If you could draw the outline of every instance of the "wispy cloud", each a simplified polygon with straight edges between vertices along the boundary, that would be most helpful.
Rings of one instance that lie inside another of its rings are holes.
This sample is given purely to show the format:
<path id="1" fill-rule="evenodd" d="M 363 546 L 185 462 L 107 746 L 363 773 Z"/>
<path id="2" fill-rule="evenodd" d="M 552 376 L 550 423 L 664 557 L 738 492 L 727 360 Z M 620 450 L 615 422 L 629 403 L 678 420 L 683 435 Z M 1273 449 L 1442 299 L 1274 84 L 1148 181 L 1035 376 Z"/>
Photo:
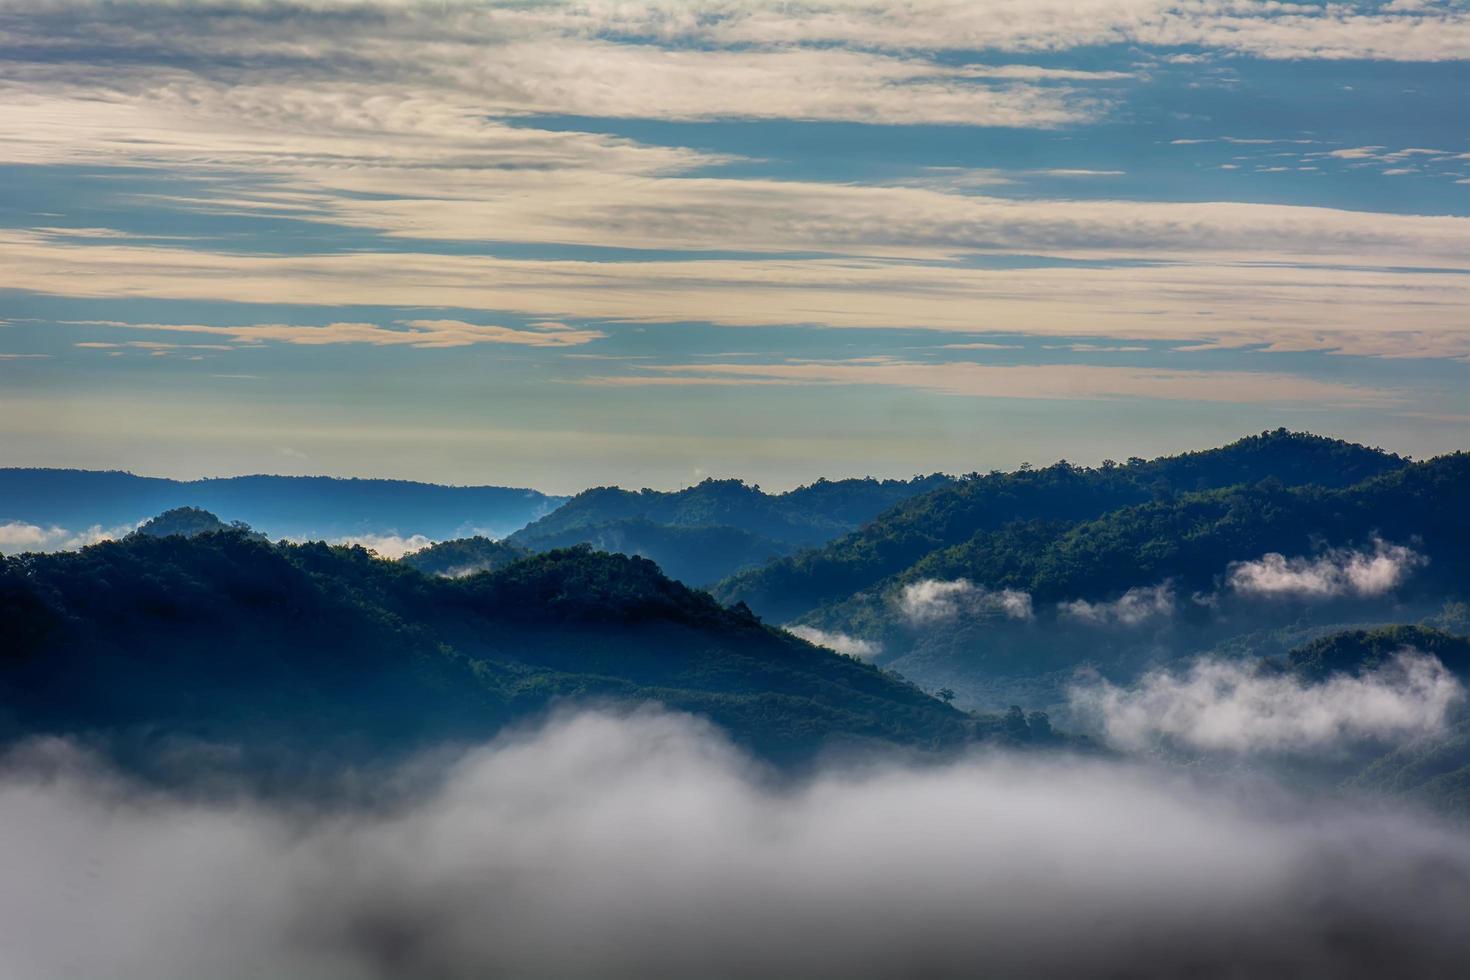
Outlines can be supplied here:
<path id="1" fill-rule="evenodd" d="M 880 643 L 856 637 L 840 632 L 831 632 L 804 625 L 791 625 L 784 628 L 789 632 L 815 645 L 857 658 L 870 659 L 881 653 L 883 648 Z"/>
<path id="2" fill-rule="evenodd" d="M 1027 592 L 1011 589 L 993 590 L 977 585 L 966 579 L 946 580 L 925 579 L 905 585 L 897 597 L 898 609 L 911 624 L 926 625 L 973 617 L 999 617 L 1017 620 L 1029 620 L 1033 618 L 1032 598 Z"/>
<path id="3" fill-rule="evenodd" d="M 397 321 L 392 325 L 352 322 L 336 322 L 321 326 L 277 324 L 257 324 L 234 327 L 196 324 L 129 323 L 118 321 L 73 321 L 78 325 L 100 327 L 223 336 L 245 345 L 261 344 L 269 341 L 308 346 L 363 344 L 374 346 L 406 346 L 423 349 L 451 348 L 483 344 L 506 344 L 533 347 L 566 347 L 583 345 L 606 336 L 601 330 L 575 328 L 556 321 L 535 322 L 523 329 L 491 325 L 479 325 L 451 319 Z M 176 344 L 148 341 L 129 341 L 125 346 L 152 349 L 190 348 L 195 349 L 230 350 L 232 346 L 208 344 Z M 102 347 L 117 346 L 103 342 L 84 342 L 76 346 Z"/>
<path id="4" fill-rule="evenodd" d="M 1108 741 L 1126 749 L 1141 749 L 1158 740 L 1171 741 L 1196 749 L 1242 753 L 1338 752 L 1366 740 L 1405 741 L 1442 731 L 1451 708 L 1464 699 L 1465 689 L 1436 658 L 1406 651 L 1384 668 L 1359 676 L 1337 675 L 1320 684 L 1307 684 L 1292 676 L 1263 673 L 1252 664 L 1209 659 L 1197 661 L 1184 672 L 1160 671 L 1148 674 L 1132 687 L 1119 687 L 1101 679 L 1075 687 L 1069 695 L 1073 708 L 1100 725 Z"/>
<path id="5" fill-rule="evenodd" d="M 1271 598 L 1302 598 L 1321 599 L 1348 596 L 1367 598 L 1385 595 L 1396 589 L 1419 567 L 1427 563 L 1427 559 L 1407 546 L 1378 541 L 1372 550 L 1332 549 L 1320 555 L 1288 558 L 1280 553 L 1270 553 L 1257 560 L 1233 563 L 1227 573 L 1229 587 L 1241 595 Z"/>
<path id="6" fill-rule="evenodd" d="M 638 374 L 599 376 L 583 383 L 615 387 L 621 386 L 858 385 L 892 386 L 969 397 L 1066 400 L 1120 398 L 1238 402 L 1322 402 L 1352 404 L 1393 404 L 1402 397 L 1389 389 L 1378 389 L 1265 372 L 1203 371 L 1087 365 L 994 365 L 969 362 L 910 362 L 883 356 L 843 361 L 795 361 L 772 364 L 720 364 L 650 365 Z"/>
<path id="7" fill-rule="evenodd" d="M 1173 587 L 1168 582 L 1149 587 L 1133 587 L 1115 600 L 1103 602 L 1091 602 L 1080 599 L 1059 603 L 1058 610 L 1063 617 L 1096 626 L 1116 625 L 1134 627 L 1156 619 L 1167 619 L 1172 617 L 1176 605 Z"/>

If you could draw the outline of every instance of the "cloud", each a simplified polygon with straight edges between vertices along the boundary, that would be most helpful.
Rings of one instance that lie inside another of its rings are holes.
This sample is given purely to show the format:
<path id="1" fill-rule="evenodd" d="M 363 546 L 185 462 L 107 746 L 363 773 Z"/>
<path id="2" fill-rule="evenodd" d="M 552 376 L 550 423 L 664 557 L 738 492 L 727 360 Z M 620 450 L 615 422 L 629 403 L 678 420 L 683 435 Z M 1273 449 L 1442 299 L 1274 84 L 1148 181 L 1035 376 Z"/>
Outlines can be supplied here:
<path id="1" fill-rule="evenodd" d="M 118 980 L 329 976 L 340 980 L 498 976 L 537 978 L 1010 976 L 1061 977 L 1291 976 L 1302 977 L 1454 976 L 1470 951 L 1462 914 L 1470 899 L 1470 843 L 1463 831 L 1341 801 L 1251 801 L 1248 795 L 1121 763 L 980 754 L 948 765 L 827 770 L 795 786 L 773 785 L 707 726 L 684 716 L 583 713 L 469 753 L 436 772 L 425 791 L 370 807 L 324 811 L 251 799 L 203 800 L 137 787 L 53 742 L 7 760 L 0 789 L 0 943 L 15 977 L 104 976 Z"/>
<path id="2" fill-rule="evenodd" d="M 364 344 L 372 346 L 408 346 L 420 349 L 439 349 L 485 344 L 506 344 L 534 347 L 556 347 L 579 346 L 607 336 L 600 330 L 574 328 L 555 321 L 540 321 L 522 329 L 491 325 L 479 325 L 451 319 L 398 320 L 393 328 L 371 323 L 336 322 L 321 326 L 274 324 L 257 324 L 235 327 L 192 324 L 130 323 L 116 321 L 71 321 L 77 325 L 223 336 L 242 344 L 257 344 L 269 341 L 308 346 L 347 344 Z M 176 344 L 146 341 L 130 341 L 125 346 L 158 349 L 187 348 L 230 351 L 231 346 L 208 344 Z M 117 346 L 89 343 L 76 346 Z"/>
<path id="3" fill-rule="evenodd" d="M 437 542 L 421 534 L 403 536 L 391 533 L 381 534 L 359 534 L 332 539 L 329 543 L 336 545 L 359 546 L 367 549 L 386 559 L 397 560 L 410 553 L 421 550 Z"/>
<path id="4" fill-rule="evenodd" d="M 1118 600 L 1094 603 L 1079 599 L 1057 604 L 1061 615 L 1092 625 L 1116 625 L 1135 627 L 1155 618 L 1170 618 L 1174 612 L 1174 592 L 1171 584 L 1166 582 L 1154 586 L 1129 588 Z"/>
<path id="5" fill-rule="evenodd" d="M 871 659 L 882 652 L 882 645 L 876 642 L 863 639 L 839 632 L 830 632 L 808 626 L 792 625 L 784 628 L 789 632 L 811 643 L 843 654 L 862 659 Z"/>
<path id="6" fill-rule="evenodd" d="M 1470 331 L 1459 314 L 1470 297 L 1465 277 L 1432 273 L 1239 265 L 989 269 L 930 263 L 897 263 L 884 259 L 702 259 L 600 263 L 393 252 L 274 256 L 110 244 L 79 248 L 21 232 L 0 232 L 0 258 L 10 287 L 60 295 L 319 305 L 414 305 L 518 312 L 530 317 L 678 322 L 706 319 L 722 326 L 808 324 L 842 327 L 906 327 L 963 332 L 995 331 L 1054 336 L 1184 340 L 1221 347 L 1260 345 L 1267 350 L 1320 350 L 1368 356 L 1463 357 L 1470 353 Z M 410 332 L 378 327 L 377 339 L 417 343 Z"/>
<path id="7" fill-rule="evenodd" d="M 1402 398 L 1390 390 L 1263 372 L 1184 370 L 1075 364 L 1031 365 L 996 365 L 964 361 L 946 362 L 912 362 L 884 356 L 838 361 L 790 361 L 773 364 L 700 364 L 648 365 L 635 374 L 593 376 L 580 383 L 609 387 L 809 385 L 819 384 L 888 386 L 969 397 L 1072 400 L 1127 398 L 1220 402 L 1323 402 L 1343 404 L 1393 404 Z"/>
<path id="8" fill-rule="evenodd" d="M 1271 598 L 1332 598 L 1344 596 L 1367 598 L 1383 596 L 1397 589 L 1415 569 L 1427 563 L 1427 558 L 1404 546 L 1378 540 L 1372 551 L 1333 549 L 1315 558 L 1301 557 L 1287 558 L 1279 553 L 1268 553 L 1258 560 L 1233 563 L 1227 573 L 1229 587 L 1242 595 Z"/>
<path id="9" fill-rule="evenodd" d="M 131 532 L 137 525 L 130 524 L 107 529 L 97 524 L 81 530 L 68 529 L 57 526 L 42 526 L 13 521 L 0 524 L 0 553 L 71 551 L 93 544 L 119 538 Z"/>
<path id="10" fill-rule="evenodd" d="M 1123 689 L 1103 680 L 1075 687 L 1068 695 L 1073 709 L 1098 724 L 1111 744 L 1135 751 L 1161 739 L 1201 750 L 1240 753 L 1332 753 L 1364 741 L 1405 741 L 1442 731 L 1450 710 L 1464 699 L 1464 687 L 1433 657 L 1405 651 L 1386 667 L 1360 676 L 1337 675 L 1322 683 L 1310 686 L 1291 676 L 1260 673 L 1254 664 L 1202 658 L 1184 673 L 1160 671 L 1148 674 L 1132 687 Z"/>
<path id="11" fill-rule="evenodd" d="M 1028 593 L 1010 589 L 993 591 L 964 579 L 949 581 L 927 579 L 905 585 L 898 599 L 899 610 L 912 624 L 927 624 L 948 621 L 961 617 L 987 617 L 1002 616 L 1009 619 L 1028 620 L 1033 617 L 1032 600 Z"/>

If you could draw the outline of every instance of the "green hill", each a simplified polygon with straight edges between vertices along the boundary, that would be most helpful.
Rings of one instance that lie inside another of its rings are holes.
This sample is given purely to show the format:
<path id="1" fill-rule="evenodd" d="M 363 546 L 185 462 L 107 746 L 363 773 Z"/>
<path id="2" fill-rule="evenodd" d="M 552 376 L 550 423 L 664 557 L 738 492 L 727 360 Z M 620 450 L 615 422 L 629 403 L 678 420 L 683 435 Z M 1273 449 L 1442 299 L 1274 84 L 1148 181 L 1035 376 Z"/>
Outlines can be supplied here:
<path id="1" fill-rule="evenodd" d="M 1159 498 L 1274 479 L 1286 486 L 1344 487 L 1406 466 L 1406 460 L 1394 455 L 1337 440 L 1280 430 L 1246 438 L 1222 448 L 1145 461 L 1140 459 L 1088 469 L 1061 463 L 1042 469 L 971 476 L 900 503 L 865 526 L 823 546 L 805 551 L 722 581 L 713 592 L 724 602 L 744 601 L 765 616 L 783 621 L 870 588 L 949 548 L 984 539 L 976 537 L 1023 522 L 1076 523 Z M 932 564 L 958 566 L 965 563 L 936 558 Z M 1042 527 L 1022 535 L 1051 534 Z"/>
<path id="2" fill-rule="evenodd" d="M 287 759 L 326 753 L 374 760 L 449 740 L 481 738 L 561 700 L 655 701 L 707 715 L 756 752 L 783 763 L 809 757 L 826 746 L 866 741 L 928 750 L 961 744 L 982 724 L 867 664 L 821 650 L 670 580 L 648 561 L 575 549 L 532 556 L 498 571 L 461 579 L 436 578 L 354 548 L 266 543 L 238 532 L 192 538 L 136 536 L 67 554 L 21 556 L 0 561 L 0 609 L 8 635 L 0 659 L 0 732 L 11 738 L 38 733 L 82 733 L 145 766 L 166 755 L 157 747 L 190 744 L 243 746 L 248 764 L 269 766 L 282 746 Z"/>
<path id="3" fill-rule="evenodd" d="M 824 542 L 855 527 L 898 502 L 952 481 L 936 474 L 907 481 L 863 479 L 818 482 L 781 494 L 770 494 L 737 480 L 706 480 L 696 486 L 673 492 L 602 487 L 585 491 L 551 513 L 509 537 L 511 543 L 535 551 L 581 544 L 651 559 L 672 576 L 692 585 L 714 582 L 744 568 L 754 567 L 804 547 Z"/>
<path id="4" fill-rule="evenodd" d="M 400 561 L 404 564 L 426 574 L 456 577 L 487 571 L 495 571 L 527 556 L 529 551 L 503 541 L 496 541 L 480 535 L 440 542 L 403 556 Z"/>

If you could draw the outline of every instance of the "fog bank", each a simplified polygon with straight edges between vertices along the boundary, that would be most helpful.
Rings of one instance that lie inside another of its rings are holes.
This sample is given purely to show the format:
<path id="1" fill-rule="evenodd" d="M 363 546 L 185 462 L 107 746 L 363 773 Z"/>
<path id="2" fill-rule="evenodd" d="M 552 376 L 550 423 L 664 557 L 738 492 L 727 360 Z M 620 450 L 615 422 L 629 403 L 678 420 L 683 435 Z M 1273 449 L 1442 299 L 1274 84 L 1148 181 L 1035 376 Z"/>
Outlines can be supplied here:
<path id="1" fill-rule="evenodd" d="M 1407 814 L 1304 801 L 1276 791 L 1206 788 L 1174 775 L 1116 762 L 986 754 L 936 767 L 885 765 L 830 770 L 797 787 L 777 785 L 702 722 L 669 713 L 586 713 L 559 717 L 544 728 L 470 752 L 450 765 L 435 791 L 389 810 L 323 813 L 244 800 L 230 806 L 140 790 L 55 743 L 9 758 L 0 781 L 0 945 L 8 977 L 182 980 L 243 978 L 718 977 L 1182 976 L 1451 976 L 1470 956 L 1470 837 Z"/>

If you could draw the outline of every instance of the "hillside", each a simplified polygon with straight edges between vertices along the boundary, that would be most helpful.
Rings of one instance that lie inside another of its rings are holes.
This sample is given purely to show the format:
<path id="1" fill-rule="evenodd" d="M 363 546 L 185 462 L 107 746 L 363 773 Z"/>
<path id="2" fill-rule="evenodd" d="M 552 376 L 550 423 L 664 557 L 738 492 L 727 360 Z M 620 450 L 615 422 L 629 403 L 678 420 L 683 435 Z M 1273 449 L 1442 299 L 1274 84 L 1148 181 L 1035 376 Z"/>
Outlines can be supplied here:
<path id="1" fill-rule="evenodd" d="M 947 477 L 936 475 L 906 481 L 862 479 L 817 482 L 782 494 L 769 494 L 737 480 L 706 480 L 695 486 L 672 492 L 605 487 L 588 490 L 510 537 L 511 543 L 536 551 L 585 543 L 596 548 L 651 558 L 672 576 L 692 585 L 704 584 L 847 532 L 898 502 L 953 482 Z"/>
<path id="2" fill-rule="evenodd" d="M 1463 703 L 1447 730 L 1401 746 L 1368 763 L 1345 781 L 1347 790 L 1410 799 L 1449 815 L 1470 816 L 1470 714 Z M 1320 682 L 1335 674 L 1357 675 L 1378 668 L 1395 655 L 1406 650 L 1434 656 L 1464 684 L 1470 684 L 1470 637 L 1415 625 L 1396 625 L 1374 629 L 1342 631 L 1308 643 L 1267 664 L 1268 669 L 1289 671 L 1307 682 Z"/>
<path id="3" fill-rule="evenodd" d="M 1222 448 L 1145 461 L 1140 459 L 1088 469 L 1061 463 L 1042 469 L 972 476 L 902 502 L 861 528 L 818 548 L 807 550 L 721 582 L 713 591 L 722 602 L 744 601 L 763 616 L 782 621 L 869 588 L 910 568 L 930 556 L 1018 522 L 1080 522 L 1160 497 L 1275 479 L 1286 486 L 1344 487 L 1407 465 L 1399 456 L 1336 440 L 1279 430 L 1243 439 Z"/>
<path id="4" fill-rule="evenodd" d="M 756 752 L 780 762 L 809 758 L 826 745 L 868 741 L 921 748 L 956 746 L 975 733 L 977 722 L 871 666 L 819 649 L 671 581 L 650 562 L 578 549 L 533 556 L 494 573 L 461 579 L 435 578 L 361 550 L 321 545 L 271 545 L 235 531 L 191 538 L 135 536 L 69 553 L 4 559 L 0 566 L 0 606 L 9 638 L 0 659 L 0 731 L 7 737 L 60 732 L 88 735 L 139 765 L 163 765 L 187 746 L 240 746 L 241 765 L 270 766 L 277 747 L 299 761 L 317 754 L 381 760 L 430 744 L 484 737 L 561 699 L 655 701 L 707 715 Z"/>
<path id="5" fill-rule="evenodd" d="M 565 500 L 532 490 L 489 486 L 459 487 L 396 480 L 262 475 L 188 481 L 141 477 L 125 472 L 0 468 L 0 523 L 13 521 L 47 527 L 77 528 L 131 526 L 163 511 L 181 507 L 197 507 L 244 522 L 273 537 L 328 538 L 367 533 L 421 534 L 438 540 L 473 533 L 504 535 L 547 513 Z"/>
<path id="6" fill-rule="evenodd" d="M 497 541 L 481 536 L 474 536 L 440 542 L 402 556 L 400 562 L 425 574 L 455 577 L 501 569 L 527 556 L 530 552 L 504 541 Z"/>
<path id="7" fill-rule="evenodd" d="M 1250 486 L 1165 497 L 1082 522 L 1025 522 L 979 533 L 962 545 L 937 551 L 902 572 L 844 600 L 801 616 L 800 624 L 857 639 L 879 652 L 875 660 L 929 688 L 952 687 L 965 707 L 996 709 L 1011 703 L 1051 710 L 1083 663 L 1123 681 L 1151 665 L 1210 651 L 1280 652 L 1271 636 L 1307 638 L 1337 629 L 1421 619 L 1470 594 L 1470 519 L 1461 502 L 1470 497 L 1470 453 L 1408 465 L 1348 488 L 1288 487 L 1272 479 Z"/>

